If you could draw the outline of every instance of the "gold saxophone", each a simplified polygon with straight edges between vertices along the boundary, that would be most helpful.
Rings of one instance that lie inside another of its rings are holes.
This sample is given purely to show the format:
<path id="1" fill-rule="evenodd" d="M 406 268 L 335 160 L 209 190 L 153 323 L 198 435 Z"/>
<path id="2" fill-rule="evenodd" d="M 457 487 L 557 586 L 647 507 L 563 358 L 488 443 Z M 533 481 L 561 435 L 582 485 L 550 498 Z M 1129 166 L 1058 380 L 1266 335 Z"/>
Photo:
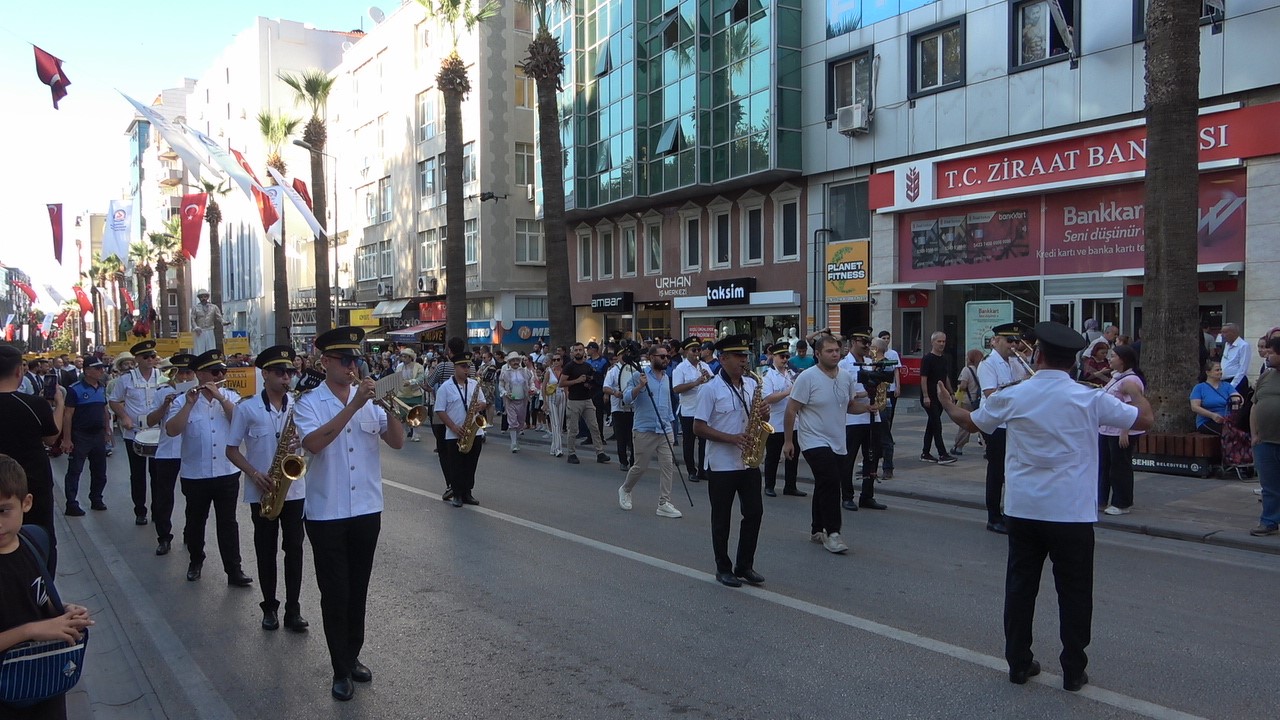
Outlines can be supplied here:
<path id="1" fill-rule="evenodd" d="M 481 413 L 481 387 L 478 383 L 466 413 L 458 440 L 458 452 L 465 454 L 471 451 L 478 430 L 487 427 L 487 421 Z"/>
<path id="2" fill-rule="evenodd" d="M 763 401 L 763 380 L 758 374 L 749 371 L 745 374 L 755 379 L 756 385 L 750 406 L 750 415 L 744 433 L 747 437 L 747 443 L 743 446 L 741 456 L 743 464 L 750 468 L 758 468 L 763 461 L 767 439 L 774 431 L 774 427 L 767 421 L 770 414 L 769 406 Z"/>
<path id="3" fill-rule="evenodd" d="M 295 393 L 293 405 L 286 418 L 271 465 L 266 476 L 271 483 L 271 488 L 263 493 L 260 502 L 260 517 L 271 520 L 276 519 L 282 511 L 285 499 L 292 483 L 306 475 L 307 463 L 303 456 L 292 452 L 292 445 L 296 442 L 297 433 L 294 417 L 297 398 L 307 391 Z"/>

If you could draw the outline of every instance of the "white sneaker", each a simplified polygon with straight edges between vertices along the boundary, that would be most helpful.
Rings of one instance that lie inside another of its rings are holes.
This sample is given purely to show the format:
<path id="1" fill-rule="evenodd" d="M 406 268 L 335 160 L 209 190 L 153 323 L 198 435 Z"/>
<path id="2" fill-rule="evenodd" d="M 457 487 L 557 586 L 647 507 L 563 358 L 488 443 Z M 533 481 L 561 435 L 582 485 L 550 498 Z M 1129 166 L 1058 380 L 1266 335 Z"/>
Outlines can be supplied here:
<path id="1" fill-rule="evenodd" d="M 1123 509 L 1112 506 L 1107 506 L 1103 511 L 1106 515 L 1113 516 L 1125 515 L 1130 513 L 1130 509 Z"/>
<path id="2" fill-rule="evenodd" d="M 669 502 L 665 502 L 660 504 L 657 508 L 656 514 L 661 517 L 676 518 L 682 517 L 682 513 Z"/>
<path id="3" fill-rule="evenodd" d="M 1253 493 L 1256 495 L 1262 495 L 1263 489 L 1261 487 L 1253 489 Z"/>
<path id="4" fill-rule="evenodd" d="M 619 505 L 623 510 L 630 511 L 633 506 L 631 494 L 630 492 L 625 491 L 624 486 L 620 486 L 618 490 L 618 499 Z"/>
<path id="5" fill-rule="evenodd" d="M 811 538 L 812 542 L 825 545 L 827 538 L 827 534 L 823 531 L 820 531 L 812 533 Z"/>
<path id="6" fill-rule="evenodd" d="M 846 552 L 849 548 L 842 540 L 839 533 L 830 533 L 826 538 L 823 544 L 828 551 L 837 554 Z"/>
<path id="7" fill-rule="evenodd" d="M 413 442 L 420 442 L 420 439 L 416 434 L 409 439 Z"/>

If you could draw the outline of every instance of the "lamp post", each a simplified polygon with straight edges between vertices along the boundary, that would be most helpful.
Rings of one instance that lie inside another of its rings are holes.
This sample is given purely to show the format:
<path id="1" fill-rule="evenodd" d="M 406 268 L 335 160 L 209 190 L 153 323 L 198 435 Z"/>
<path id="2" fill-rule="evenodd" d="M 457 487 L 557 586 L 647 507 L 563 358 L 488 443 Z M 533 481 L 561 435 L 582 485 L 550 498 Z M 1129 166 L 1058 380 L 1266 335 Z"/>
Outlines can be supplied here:
<path id="1" fill-rule="evenodd" d="M 329 153 L 315 149 L 312 145 L 301 139 L 294 139 L 291 143 L 312 153 L 321 155 L 333 161 L 333 172 L 331 176 L 333 181 L 332 208 L 333 226 L 328 234 L 327 240 L 332 248 L 331 256 L 332 270 L 331 281 L 335 288 L 339 286 L 337 248 L 338 186 L 336 177 L 337 163 L 337 158 Z M 338 300 L 337 293 L 333 293 L 330 305 L 332 316 L 330 320 L 333 327 L 338 327 Z M 316 288 L 317 292 L 330 292 L 330 288 Z"/>

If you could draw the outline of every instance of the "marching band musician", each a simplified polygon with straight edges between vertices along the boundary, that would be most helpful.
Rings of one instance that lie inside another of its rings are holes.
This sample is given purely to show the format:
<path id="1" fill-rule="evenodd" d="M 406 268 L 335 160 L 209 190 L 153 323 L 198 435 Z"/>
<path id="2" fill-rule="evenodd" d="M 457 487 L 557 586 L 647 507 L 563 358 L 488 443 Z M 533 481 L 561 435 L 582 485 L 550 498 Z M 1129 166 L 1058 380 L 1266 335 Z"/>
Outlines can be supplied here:
<path id="1" fill-rule="evenodd" d="M 753 569 L 754 559 L 763 512 L 760 469 L 743 464 L 743 450 L 751 440 L 749 433 L 753 411 L 752 403 L 756 389 L 756 379 L 746 376 L 751 338 L 745 334 L 725 337 L 716 344 L 722 368 L 716 379 L 699 390 L 693 425 L 693 434 L 707 440 L 705 467 L 711 511 L 712 541 L 717 569 L 716 580 L 729 587 L 740 587 L 743 581 L 756 586 L 766 579 Z M 727 550 L 734 496 L 739 498 L 741 519 L 736 562 L 731 562 Z"/>
<path id="2" fill-rule="evenodd" d="M 216 530 L 220 556 L 230 585 L 247 588 L 253 581 L 242 571 L 236 510 L 240 471 L 227 459 L 225 449 L 231 422 L 240 395 L 220 384 L 227 374 L 222 351 L 215 349 L 199 355 L 192 364 L 199 385 L 179 395 L 170 406 L 165 424 L 165 434 L 181 437 L 181 461 L 180 472 L 182 492 L 186 500 L 186 522 L 183 538 L 191 557 L 186 580 L 195 581 L 201 577 L 205 553 L 205 529 L 211 504 L 216 516 Z"/>
<path id="3" fill-rule="evenodd" d="M 790 342 L 778 342 L 768 348 L 772 365 L 763 376 L 763 400 L 770 405 L 770 423 L 775 430 L 767 440 L 764 464 L 764 495 L 776 498 L 776 480 L 778 465 L 782 458 L 782 448 L 785 436 L 783 430 L 786 408 L 795 377 L 794 371 L 789 367 Z M 798 489 L 797 484 L 799 456 L 786 458 L 784 462 L 784 484 L 783 495 L 803 497 L 809 494 Z"/>
<path id="4" fill-rule="evenodd" d="M 343 702 L 354 697 L 354 682 L 370 682 L 373 672 L 358 659 L 364 642 L 366 603 L 383 508 L 379 438 L 394 450 L 402 448 L 406 438 L 399 416 L 369 403 L 376 397 L 375 381 L 369 378 L 358 382 L 357 365 L 364 331 L 356 327 L 339 327 L 318 336 L 315 343 L 326 378 L 324 384 L 296 400 L 294 418 L 302 448 L 313 455 L 308 466 L 305 503 L 305 528 L 311 542 L 321 602 L 323 626 L 333 670 L 332 697 Z"/>
<path id="5" fill-rule="evenodd" d="M 711 381 L 713 377 L 707 364 L 700 359 L 701 349 L 701 342 L 697 337 L 689 336 L 680 347 L 685 354 L 685 361 L 678 364 L 673 368 L 670 375 L 673 392 L 680 397 L 679 411 L 683 446 L 683 459 L 690 481 L 695 482 L 701 479 L 706 451 L 706 439 L 696 438 L 693 430 L 694 416 L 698 406 L 698 395 L 700 387 Z M 697 446 L 697 457 L 695 462 L 695 442 Z"/>
<path id="6" fill-rule="evenodd" d="M 109 398 L 109 406 L 120 424 L 130 468 L 130 485 L 136 524 L 140 526 L 147 524 L 147 478 L 149 473 L 154 484 L 155 478 L 155 462 L 138 453 L 134 440 L 138 431 L 150 426 L 147 416 L 154 407 L 154 399 L 158 388 L 163 381 L 156 367 L 159 363 L 155 340 L 145 340 L 133 345 L 130 350 L 138 366 L 120 376 L 114 386 Z"/>
<path id="7" fill-rule="evenodd" d="M 310 624 L 301 616 L 299 599 L 303 569 L 303 510 L 306 480 L 299 478 L 290 485 L 278 517 L 270 520 L 261 516 L 263 492 L 271 491 L 273 480 L 267 476 L 273 463 L 290 409 L 289 386 L 297 372 L 293 364 L 295 353 L 290 346 L 278 345 L 264 350 L 256 357 L 255 366 L 261 370 L 264 389 L 258 397 L 247 398 L 238 405 L 231 424 L 226 446 L 226 457 L 245 474 L 243 498 L 250 506 L 254 535 L 254 548 L 263 600 L 260 604 L 263 614 L 261 625 L 264 630 L 273 631 L 279 628 L 277 588 L 277 544 L 283 548 L 286 595 L 284 626 L 293 632 L 305 632 Z M 297 448 L 291 447 L 286 450 L 292 454 Z"/>
<path id="8" fill-rule="evenodd" d="M 1013 344 L 1026 330 L 1017 321 L 998 325 L 992 328 L 993 336 L 990 341 L 992 350 L 978 366 L 978 381 L 984 399 L 1001 389 L 1014 383 L 1014 366 L 1021 367 L 1020 363 L 1009 361 L 1014 352 Z M 1002 423 L 990 433 L 983 433 L 987 461 L 985 502 L 987 510 L 987 530 L 999 534 L 1007 534 L 1007 529 L 1001 507 L 1002 495 L 1005 481 L 1006 426 Z"/>
<path id="9" fill-rule="evenodd" d="M 155 552 L 157 556 L 167 555 L 171 548 L 172 532 L 172 514 L 175 502 L 175 490 L 180 471 L 182 438 L 162 432 L 156 454 L 151 461 L 152 522 L 155 526 L 158 544 Z M 182 353 L 170 357 L 167 362 L 172 371 L 171 379 L 157 387 L 152 408 L 146 419 L 148 426 L 159 426 L 167 415 L 172 404 L 182 392 L 177 386 L 182 383 L 195 383 L 195 374 L 191 364 L 197 359 L 194 355 Z"/>
<path id="10" fill-rule="evenodd" d="M 413 349 L 405 347 L 400 352 L 401 363 L 396 371 L 401 377 L 402 385 L 397 394 L 398 399 L 409 407 L 416 407 L 423 406 L 426 401 L 424 386 L 426 379 L 425 367 L 417 361 L 417 354 Z M 420 438 L 415 434 L 414 427 L 406 427 L 408 438 L 413 442 L 420 442 Z"/>
<path id="11" fill-rule="evenodd" d="M 454 507 L 479 504 L 472 494 L 475 482 L 475 474 L 479 456 L 484 443 L 484 428 L 476 429 L 476 436 L 469 452 L 461 453 L 458 448 L 458 439 L 462 432 L 462 427 L 472 403 L 476 403 L 481 418 L 487 404 L 487 399 L 476 380 L 468 378 L 468 372 L 472 359 L 471 353 L 465 352 L 454 357 L 454 378 L 442 384 L 437 396 L 435 411 L 438 419 L 445 427 L 445 441 L 442 451 L 442 464 L 446 468 L 447 480 L 453 492 L 450 501 Z"/>
<path id="12" fill-rule="evenodd" d="M 884 510 L 888 507 L 874 499 L 874 494 L 881 443 L 879 433 L 879 412 L 872 411 L 863 413 L 851 413 L 846 416 L 846 428 L 848 451 L 845 470 L 841 478 L 842 507 L 847 510 L 855 511 L 861 508 Z M 864 373 L 873 369 L 872 357 L 869 352 L 873 329 L 869 326 L 855 328 L 850 335 L 850 351 L 841 361 L 841 365 L 855 380 L 856 397 L 871 402 L 868 398 L 875 393 L 877 386 L 863 382 Z M 861 494 L 855 503 L 853 480 L 859 450 L 863 455 Z"/>

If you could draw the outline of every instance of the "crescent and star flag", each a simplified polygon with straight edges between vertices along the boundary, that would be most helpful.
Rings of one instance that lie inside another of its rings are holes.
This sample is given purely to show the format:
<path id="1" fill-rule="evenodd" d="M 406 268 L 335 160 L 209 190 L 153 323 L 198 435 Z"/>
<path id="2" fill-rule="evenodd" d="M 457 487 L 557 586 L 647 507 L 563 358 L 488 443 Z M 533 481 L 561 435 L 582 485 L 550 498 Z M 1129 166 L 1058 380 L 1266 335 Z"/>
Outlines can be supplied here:
<path id="1" fill-rule="evenodd" d="M 268 167 L 269 173 L 283 193 L 303 216 L 314 235 L 321 236 L 328 234 L 311 210 L 310 203 L 299 194 L 296 189 L 298 180 L 294 179 L 294 184 L 290 185 L 280 173 L 272 167 Z"/>
<path id="2" fill-rule="evenodd" d="M 44 287 L 49 298 L 55 302 L 56 304 L 60 306 L 66 302 L 66 298 L 59 293 L 51 284 L 46 284 Z"/>
<path id="3" fill-rule="evenodd" d="M 136 305 L 133 298 L 127 289 L 121 287 L 120 290 L 127 310 L 129 314 L 135 314 L 137 311 Z"/>
<path id="4" fill-rule="evenodd" d="M 67 95 L 67 88 L 71 83 L 62 70 L 62 60 L 33 45 L 35 57 L 36 70 L 39 80 L 51 88 L 53 106 L 57 110 L 59 101 Z"/>
<path id="5" fill-rule="evenodd" d="M 35 303 L 38 298 L 36 291 L 27 283 L 19 280 L 15 280 L 11 283 L 26 295 L 31 303 Z"/>
<path id="6" fill-rule="evenodd" d="M 221 173 L 216 167 L 198 153 L 181 130 L 161 114 L 152 108 L 144 105 L 126 94 L 120 94 L 144 117 L 157 129 L 161 136 L 181 158 L 189 170 L 199 177 L 199 169 L 201 165 L 207 167 L 215 177 L 220 177 Z"/>
<path id="7" fill-rule="evenodd" d="M 184 124 L 182 128 L 198 140 L 203 149 L 211 156 L 214 161 L 242 190 L 250 200 L 255 200 L 251 190 L 255 187 L 261 188 L 259 183 L 224 149 L 219 145 L 217 141 L 207 135 Z"/>
<path id="8" fill-rule="evenodd" d="M 194 258 L 197 253 L 207 205 L 208 193 L 186 194 L 182 198 L 182 207 L 181 242 L 184 255 L 188 258 Z"/>
<path id="9" fill-rule="evenodd" d="M 73 290 L 74 294 L 82 314 L 82 315 L 91 313 L 95 310 L 91 301 L 80 285 L 74 285 Z"/>
<path id="10" fill-rule="evenodd" d="M 281 241 L 278 233 L 273 233 L 272 228 L 280 220 L 280 216 L 276 209 L 274 200 L 268 197 L 267 189 L 261 183 L 252 168 L 240 152 L 234 149 L 229 149 L 230 153 L 241 168 L 253 182 L 251 189 L 251 196 L 257 206 L 264 231 L 276 238 L 277 244 Z"/>
<path id="11" fill-rule="evenodd" d="M 115 255 L 119 260 L 128 262 L 128 249 L 132 223 L 133 204 L 131 200 L 111 200 L 103 233 L 101 257 L 105 258 Z"/>
<path id="12" fill-rule="evenodd" d="M 69 311 L 64 310 L 56 316 L 53 322 L 54 328 L 61 328 L 64 324 L 69 314 Z"/>
<path id="13" fill-rule="evenodd" d="M 63 228 L 63 207 L 61 203 L 49 203 L 46 205 L 49 215 L 53 238 L 54 255 L 58 263 L 61 264 L 62 260 Z"/>
<path id="14" fill-rule="evenodd" d="M 314 205 L 306 184 L 299 178 L 295 177 L 292 182 L 292 187 L 301 197 L 305 202 L 309 209 L 313 209 Z"/>
<path id="15" fill-rule="evenodd" d="M 11 324 L 7 324 L 5 327 L 4 338 L 6 342 L 12 342 L 14 338 L 14 326 Z"/>

